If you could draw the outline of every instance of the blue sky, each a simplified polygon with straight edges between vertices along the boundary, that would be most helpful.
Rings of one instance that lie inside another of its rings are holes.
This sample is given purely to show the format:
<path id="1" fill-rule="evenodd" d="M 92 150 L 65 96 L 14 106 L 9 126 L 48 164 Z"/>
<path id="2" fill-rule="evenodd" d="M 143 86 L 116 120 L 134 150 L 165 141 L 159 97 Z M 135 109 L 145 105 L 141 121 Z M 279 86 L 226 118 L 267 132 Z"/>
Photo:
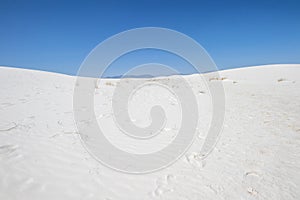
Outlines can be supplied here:
<path id="1" fill-rule="evenodd" d="M 179 31 L 193 38 L 205 48 L 214 60 L 219 68 L 223 69 L 254 65 L 276 63 L 300 63 L 300 1 L 293 0 L 279 1 L 185 1 L 161 1 L 155 0 L 125 1 L 50 1 L 44 0 L 36 1 L 2 0 L 0 8 L 0 65 L 10 66 L 51 71 L 69 74 L 75 74 L 83 60 L 94 47 L 102 41 L 119 32 L 134 28 L 150 26 L 164 27 Z M 133 64 L 152 62 L 158 62 L 161 58 L 163 63 L 171 57 L 155 51 L 131 54 L 125 61 L 124 66 L 129 66 Z M 176 64 L 181 73 L 188 73 L 192 72 L 190 68 L 174 58 L 170 64 Z M 118 65 L 112 66 L 109 75 L 115 75 L 122 74 L 126 67 L 120 68 L 120 61 Z"/>

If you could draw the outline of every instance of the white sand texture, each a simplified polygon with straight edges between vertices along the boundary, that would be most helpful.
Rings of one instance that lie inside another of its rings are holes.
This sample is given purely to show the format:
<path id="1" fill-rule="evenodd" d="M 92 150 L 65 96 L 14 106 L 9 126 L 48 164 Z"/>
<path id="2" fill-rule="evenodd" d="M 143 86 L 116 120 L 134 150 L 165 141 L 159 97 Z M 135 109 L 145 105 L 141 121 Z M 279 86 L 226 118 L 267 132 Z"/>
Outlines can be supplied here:
<path id="1" fill-rule="evenodd" d="M 139 175 L 124 173 L 111 169 L 95 159 L 82 144 L 74 118 L 73 107 L 73 93 L 76 77 L 53 73 L 5 67 L 0 67 L 0 200 L 7 200 L 126 200 L 157 199 L 178 200 L 262 200 L 300 200 L 300 65 L 268 65 L 220 71 L 221 78 L 215 78 L 213 72 L 203 75 L 208 80 L 205 84 L 200 75 L 185 75 L 197 97 L 199 108 L 199 122 L 196 139 L 185 155 L 167 168 L 151 173 Z M 131 121 L 142 127 L 149 123 L 149 109 L 156 104 L 164 104 L 167 121 L 166 125 L 159 135 L 147 140 L 137 142 L 121 133 L 113 118 L 110 105 L 113 92 L 119 80 L 115 79 L 103 79 L 95 87 L 95 114 L 99 125 L 111 143 L 130 152 L 140 151 L 145 154 L 165 147 L 176 134 L 180 125 L 180 102 L 162 88 L 143 88 L 135 93 L 128 104 Z M 225 117 L 222 131 L 216 146 L 206 159 L 201 159 L 199 153 L 210 124 L 211 108 L 210 93 L 205 85 L 212 84 L 223 82 L 225 94 Z M 176 76 L 159 78 L 176 82 Z"/>

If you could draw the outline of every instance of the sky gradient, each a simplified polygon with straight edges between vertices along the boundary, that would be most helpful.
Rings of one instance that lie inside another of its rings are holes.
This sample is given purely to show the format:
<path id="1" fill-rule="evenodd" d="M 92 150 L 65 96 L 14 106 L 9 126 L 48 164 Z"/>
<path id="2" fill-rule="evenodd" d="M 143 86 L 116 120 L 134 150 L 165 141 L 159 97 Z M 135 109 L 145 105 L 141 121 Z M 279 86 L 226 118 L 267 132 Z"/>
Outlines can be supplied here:
<path id="1" fill-rule="evenodd" d="M 232 68 L 255 65 L 277 63 L 300 63 L 300 1 L 254 1 L 160 1 L 156 0 L 150 1 L 141 0 L 137 1 L 51 1 L 44 0 L 38 1 L 12 1 L 2 0 L 0 8 L 0 65 L 58 72 L 74 75 L 89 52 L 102 41 L 115 34 L 129 29 L 143 27 L 162 27 L 176 30 L 190 36 L 203 46 L 214 60 L 220 69 Z M 147 62 L 153 62 L 153 56 L 149 56 L 149 52 L 145 52 L 128 59 L 125 65 Z M 111 72 L 110 76 L 123 74 L 116 66 Z M 182 64 L 180 71 L 184 73 L 193 73 Z M 165 59 L 171 57 L 162 55 L 155 58 Z M 154 55 L 158 52 L 150 52 L 150 55 Z M 137 57 L 141 60 L 136 62 Z"/>

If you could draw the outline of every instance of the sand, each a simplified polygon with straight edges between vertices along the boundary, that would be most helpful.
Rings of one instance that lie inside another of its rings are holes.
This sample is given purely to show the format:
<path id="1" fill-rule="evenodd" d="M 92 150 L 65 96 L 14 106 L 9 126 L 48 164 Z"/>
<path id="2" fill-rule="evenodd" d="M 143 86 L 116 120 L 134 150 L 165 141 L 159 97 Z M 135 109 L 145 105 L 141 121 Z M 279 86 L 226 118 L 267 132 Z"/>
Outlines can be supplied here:
<path id="1" fill-rule="evenodd" d="M 204 74 L 210 85 L 220 81 L 224 84 L 226 103 L 223 130 L 216 146 L 205 160 L 199 159 L 199 152 L 209 126 L 211 107 L 209 91 L 199 75 L 187 75 L 183 78 L 189 81 L 193 90 L 197 95 L 201 122 L 197 130 L 197 139 L 183 157 L 167 168 L 156 172 L 142 175 L 136 175 L 121 173 L 104 166 L 93 158 L 82 145 L 75 123 L 73 113 L 73 91 L 76 77 L 47 72 L 4 67 L 0 67 L 0 199 L 7 200 L 20 199 L 24 200 L 57 199 L 61 200 L 92 199 L 118 200 L 162 199 L 194 200 L 249 199 L 296 200 L 300 198 L 300 65 L 266 65 L 220 71 L 221 78 L 216 78 L 214 73 Z M 161 89 L 151 89 L 140 91 L 129 105 L 131 120 L 142 126 L 150 122 L 142 108 L 157 102 L 165 105 L 168 111 L 169 120 L 161 135 L 151 141 L 136 144 L 131 140 L 121 135 L 113 120 L 110 111 L 110 105 L 113 89 L 119 80 L 113 79 L 106 79 L 98 83 L 95 93 L 95 111 L 98 122 L 102 125 L 107 137 L 116 145 L 129 151 L 142 151 L 148 153 L 164 147 L 176 134 L 180 117 L 177 101 Z M 161 77 L 172 81 L 175 77 Z"/>

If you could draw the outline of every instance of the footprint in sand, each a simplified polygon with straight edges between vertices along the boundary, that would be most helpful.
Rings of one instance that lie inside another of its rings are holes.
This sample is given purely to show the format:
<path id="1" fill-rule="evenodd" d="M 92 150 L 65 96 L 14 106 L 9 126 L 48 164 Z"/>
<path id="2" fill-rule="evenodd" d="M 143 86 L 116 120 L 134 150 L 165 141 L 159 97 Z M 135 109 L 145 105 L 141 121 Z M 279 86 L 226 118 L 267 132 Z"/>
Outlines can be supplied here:
<path id="1" fill-rule="evenodd" d="M 254 171 L 249 171 L 245 173 L 243 178 L 243 182 L 246 192 L 245 196 L 247 196 L 247 199 L 258 199 L 259 191 L 259 185 L 261 178 L 258 172 Z"/>
<path id="2" fill-rule="evenodd" d="M 0 132 L 5 132 L 15 129 L 17 126 L 17 124 L 13 122 L 4 122 L 0 123 Z"/>
<path id="3" fill-rule="evenodd" d="M 172 186 L 172 185 L 176 179 L 176 177 L 174 175 L 170 174 L 167 175 L 161 178 L 157 179 L 156 184 L 157 186 L 154 192 L 153 191 L 153 196 L 158 197 L 168 192 L 173 192 L 174 190 Z"/>
<path id="4" fill-rule="evenodd" d="M 0 146 L 0 161 L 8 158 L 13 158 L 18 157 L 19 154 L 16 152 L 18 148 L 18 145 L 4 145 Z"/>
<path id="5" fill-rule="evenodd" d="M 204 168 L 206 165 L 206 161 L 202 159 L 204 157 L 202 156 L 198 153 L 197 152 L 193 152 L 191 153 L 186 155 L 186 159 L 188 163 L 189 163 L 193 166 L 197 167 L 198 168 Z"/>

